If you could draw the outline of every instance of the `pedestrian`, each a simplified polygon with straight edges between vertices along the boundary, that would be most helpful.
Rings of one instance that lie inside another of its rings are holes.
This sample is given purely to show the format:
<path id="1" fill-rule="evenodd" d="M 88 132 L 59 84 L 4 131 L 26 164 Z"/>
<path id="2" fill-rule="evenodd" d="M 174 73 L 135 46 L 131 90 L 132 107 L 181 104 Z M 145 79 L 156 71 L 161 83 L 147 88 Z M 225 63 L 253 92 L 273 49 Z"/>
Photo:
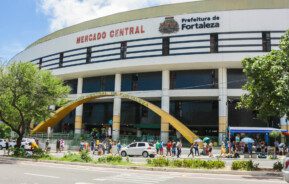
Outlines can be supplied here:
<path id="1" fill-rule="evenodd" d="M 9 140 L 7 139 L 5 143 L 5 148 L 7 152 L 7 155 L 11 154 L 8 152 L 10 152 L 9 149 Z M 5 153 L 4 152 L 4 154 L 5 154 Z"/>
<path id="2" fill-rule="evenodd" d="M 64 151 L 64 149 L 65 143 L 63 139 L 61 139 L 60 142 L 60 151 Z"/>
<path id="3" fill-rule="evenodd" d="M 163 141 L 161 141 L 160 144 L 160 155 L 163 155 L 163 150 L 164 144 L 163 146 Z"/>
<path id="4" fill-rule="evenodd" d="M 85 150 L 84 149 L 84 145 L 85 147 L 83 139 L 80 143 L 79 151 Z"/>
<path id="5" fill-rule="evenodd" d="M 50 152 L 49 141 L 49 139 L 47 139 L 45 143 L 45 152 L 48 153 Z"/>
<path id="6" fill-rule="evenodd" d="M 156 149 L 158 155 L 160 151 L 160 142 L 158 140 L 156 143 Z"/>
<path id="7" fill-rule="evenodd" d="M 213 152 L 212 154 L 213 148 L 213 144 L 211 141 L 208 146 L 208 149 L 209 157 L 213 157 Z"/>
<path id="8" fill-rule="evenodd" d="M 172 146 L 172 156 L 176 156 L 176 143 L 177 142 L 173 141 Z"/>
<path id="9" fill-rule="evenodd" d="M 179 158 L 181 154 L 181 153 L 182 149 L 181 151 L 182 147 L 182 144 L 180 140 L 179 140 L 176 145 L 177 149 L 177 158 Z"/>
<path id="10" fill-rule="evenodd" d="M 111 140 L 109 140 L 107 146 L 107 153 L 110 154 L 111 154 L 112 144 Z"/>
<path id="11" fill-rule="evenodd" d="M 94 155 L 95 147 L 95 141 L 92 139 L 90 145 L 91 151 Z"/>
<path id="12" fill-rule="evenodd" d="M 188 158 L 191 154 L 193 158 L 194 156 L 194 151 L 193 153 L 194 148 L 194 144 L 191 144 L 190 149 L 190 153 L 189 151 Z"/>
<path id="13" fill-rule="evenodd" d="M 166 152 L 166 156 L 169 156 L 167 155 L 172 156 L 171 147 L 172 149 L 172 142 L 170 141 L 168 141 L 166 145 L 166 150 L 167 150 Z"/>
<path id="14" fill-rule="evenodd" d="M 199 150 L 199 146 L 197 142 L 195 142 L 193 146 L 195 154 L 195 156 L 199 155 L 198 156 L 200 155 Z"/>
<path id="15" fill-rule="evenodd" d="M 121 145 L 120 141 L 118 141 L 117 146 L 117 153 L 119 154 L 122 146 Z"/>
<path id="16" fill-rule="evenodd" d="M 56 144 L 56 153 L 60 152 L 60 141 L 61 140 L 57 139 Z"/>

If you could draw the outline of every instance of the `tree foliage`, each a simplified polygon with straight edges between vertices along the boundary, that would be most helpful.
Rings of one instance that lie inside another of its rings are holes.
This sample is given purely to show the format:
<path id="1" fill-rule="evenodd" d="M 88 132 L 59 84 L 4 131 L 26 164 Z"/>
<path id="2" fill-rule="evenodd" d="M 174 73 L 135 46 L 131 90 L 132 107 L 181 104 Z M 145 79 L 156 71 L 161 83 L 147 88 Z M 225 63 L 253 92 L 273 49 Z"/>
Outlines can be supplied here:
<path id="1" fill-rule="evenodd" d="M 0 138 L 10 138 L 11 132 L 11 128 L 8 126 L 2 123 L 0 123 Z"/>
<path id="2" fill-rule="evenodd" d="M 267 120 L 271 117 L 281 117 L 288 114 L 289 110 L 289 43 L 289 30 L 281 39 L 280 44 L 280 50 L 273 50 L 267 54 L 263 56 L 259 56 L 251 58 L 245 58 L 242 62 L 244 72 L 247 77 L 247 81 L 243 88 L 249 92 L 241 96 L 241 100 L 239 104 L 238 103 L 238 108 L 243 108 L 252 110 L 256 112 L 259 119 Z"/>
<path id="3" fill-rule="evenodd" d="M 48 117 L 52 113 L 48 107 L 53 104 L 60 105 L 66 97 L 69 91 L 69 87 L 63 85 L 63 82 L 59 79 L 52 75 L 50 71 L 39 70 L 38 67 L 29 62 L 16 62 L 0 69 L 0 119 L 6 124 L 11 127 L 12 130 L 18 134 L 21 139 L 25 133 L 28 133 L 30 129 L 30 124 L 42 121 Z M 16 143 L 19 143 L 18 139 Z"/>

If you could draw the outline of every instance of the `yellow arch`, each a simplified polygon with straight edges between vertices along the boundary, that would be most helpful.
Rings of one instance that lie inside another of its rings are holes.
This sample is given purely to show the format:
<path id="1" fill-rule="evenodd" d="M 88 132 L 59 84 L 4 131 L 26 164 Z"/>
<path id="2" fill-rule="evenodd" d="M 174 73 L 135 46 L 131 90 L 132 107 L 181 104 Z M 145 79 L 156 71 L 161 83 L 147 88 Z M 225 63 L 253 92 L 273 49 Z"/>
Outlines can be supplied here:
<path id="1" fill-rule="evenodd" d="M 118 92 L 98 92 L 85 96 L 81 97 L 76 100 L 71 102 L 57 110 L 53 116 L 44 121 L 39 124 L 33 129 L 31 133 L 33 134 L 39 132 L 44 132 L 46 131 L 48 127 L 52 127 L 54 126 L 73 110 L 78 106 L 85 103 L 98 98 L 109 96 L 120 96 L 118 97 L 129 99 L 138 103 L 148 108 L 157 114 L 176 129 L 178 131 L 191 143 L 199 137 L 196 135 L 182 123 L 168 113 L 164 111 L 158 107 L 142 99 L 124 93 Z"/>

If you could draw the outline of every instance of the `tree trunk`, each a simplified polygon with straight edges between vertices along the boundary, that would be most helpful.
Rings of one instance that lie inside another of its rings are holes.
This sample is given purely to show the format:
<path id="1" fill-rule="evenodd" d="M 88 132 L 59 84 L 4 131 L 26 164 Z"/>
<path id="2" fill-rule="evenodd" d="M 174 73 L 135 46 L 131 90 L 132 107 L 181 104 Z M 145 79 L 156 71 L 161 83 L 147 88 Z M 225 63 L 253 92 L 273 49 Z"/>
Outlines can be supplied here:
<path id="1" fill-rule="evenodd" d="M 23 139 L 23 134 L 18 134 L 19 138 L 18 136 L 16 143 L 16 147 L 19 148 L 21 147 L 22 137 Z"/>

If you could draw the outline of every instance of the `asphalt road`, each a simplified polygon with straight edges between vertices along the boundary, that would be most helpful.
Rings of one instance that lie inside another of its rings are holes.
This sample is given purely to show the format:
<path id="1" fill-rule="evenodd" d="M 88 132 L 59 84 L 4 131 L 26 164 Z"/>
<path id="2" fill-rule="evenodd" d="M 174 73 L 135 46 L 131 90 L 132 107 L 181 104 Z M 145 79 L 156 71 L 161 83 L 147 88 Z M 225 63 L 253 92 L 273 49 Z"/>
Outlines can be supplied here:
<path id="1" fill-rule="evenodd" d="M 146 171 L 122 169 L 106 168 L 83 166 L 67 165 L 47 163 L 40 163 L 21 161 L 16 162 L 8 161 L 1 161 L 0 164 L 1 176 L 0 183 L 3 184 L 115 184 L 160 184 L 164 183 L 169 184 L 173 184 L 177 183 L 184 184 L 233 184 L 252 184 L 285 184 L 281 177 L 271 177 L 243 175 L 233 175 L 211 174 L 198 174 L 188 173 L 170 172 Z"/>

